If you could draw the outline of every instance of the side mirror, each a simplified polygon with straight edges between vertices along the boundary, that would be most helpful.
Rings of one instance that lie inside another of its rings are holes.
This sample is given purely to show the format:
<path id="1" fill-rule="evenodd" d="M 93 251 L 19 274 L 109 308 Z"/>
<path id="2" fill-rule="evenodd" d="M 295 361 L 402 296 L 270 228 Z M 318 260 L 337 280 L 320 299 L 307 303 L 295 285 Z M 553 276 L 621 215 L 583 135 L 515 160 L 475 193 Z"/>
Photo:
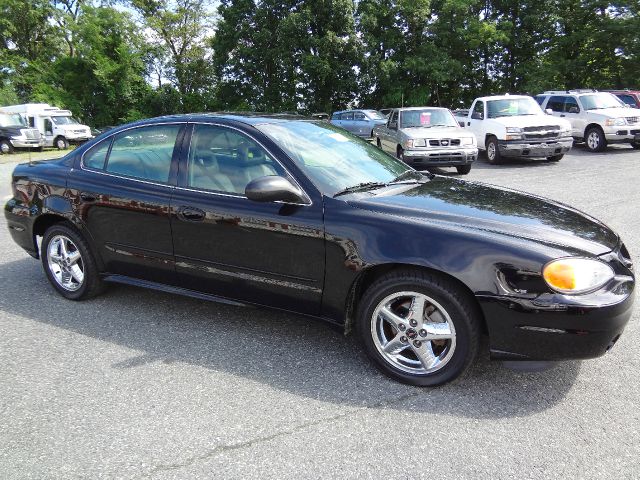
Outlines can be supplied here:
<path id="1" fill-rule="evenodd" d="M 292 184 L 288 179 L 280 176 L 271 175 L 259 177 L 249 182 L 245 189 L 245 194 L 248 199 L 258 202 L 275 202 L 279 201 L 287 203 L 309 203 L 303 192 L 297 187 Z"/>
<path id="2" fill-rule="evenodd" d="M 576 114 L 580 112 L 579 111 L 578 107 L 573 106 L 575 107 L 570 107 L 568 113 L 572 113 Z"/>
<path id="3" fill-rule="evenodd" d="M 460 127 L 464 127 L 465 126 L 465 122 L 463 121 L 458 121 L 458 123 Z"/>
<path id="4" fill-rule="evenodd" d="M 547 115 L 551 115 L 553 114 L 553 110 L 549 108 L 547 108 L 546 110 L 545 108 L 545 112 Z"/>
<path id="5" fill-rule="evenodd" d="M 473 112 L 471 118 L 475 120 L 483 120 L 484 116 L 483 113 L 479 112 Z"/>

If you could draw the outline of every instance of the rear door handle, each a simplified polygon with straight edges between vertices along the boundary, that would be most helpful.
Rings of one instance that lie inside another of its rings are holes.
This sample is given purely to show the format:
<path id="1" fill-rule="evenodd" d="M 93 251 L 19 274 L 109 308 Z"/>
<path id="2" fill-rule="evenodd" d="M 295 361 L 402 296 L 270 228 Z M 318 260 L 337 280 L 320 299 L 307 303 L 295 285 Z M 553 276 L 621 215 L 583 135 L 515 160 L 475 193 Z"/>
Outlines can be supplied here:
<path id="1" fill-rule="evenodd" d="M 565 114 L 561 114 L 560 117 L 565 117 Z"/>
<path id="2" fill-rule="evenodd" d="M 186 221 L 200 221 L 204 220 L 206 214 L 203 210 L 193 207 L 182 206 L 178 211 L 178 217 Z"/>
<path id="3" fill-rule="evenodd" d="M 79 194 L 81 200 L 85 202 L 95 202 L 97 199 L 96 195 L 92 194 L 93 193 L 81 192 L 80 195 Z"/>

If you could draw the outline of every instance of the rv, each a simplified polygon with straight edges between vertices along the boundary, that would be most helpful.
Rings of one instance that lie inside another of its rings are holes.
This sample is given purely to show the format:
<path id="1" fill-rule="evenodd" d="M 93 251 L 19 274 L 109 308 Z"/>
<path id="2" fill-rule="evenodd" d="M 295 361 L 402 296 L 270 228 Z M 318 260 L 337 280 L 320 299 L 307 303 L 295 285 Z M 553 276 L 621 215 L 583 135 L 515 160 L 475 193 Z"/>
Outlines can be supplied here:
<path id="1" fill-rule="evenodd" d="M 43 146 L 51 146 L 62 150 L 68 148 L 70 143 L 78 144 L 92 138 L 90 127 L 81 124 L 74 118 L 69 110 L 65 110 L 46 104 L 24 104 L 4 107 L 0 108 L 3 113 L 10 113 L 19 114 L 32 128 L 36 128 L 44 139 Z"/>

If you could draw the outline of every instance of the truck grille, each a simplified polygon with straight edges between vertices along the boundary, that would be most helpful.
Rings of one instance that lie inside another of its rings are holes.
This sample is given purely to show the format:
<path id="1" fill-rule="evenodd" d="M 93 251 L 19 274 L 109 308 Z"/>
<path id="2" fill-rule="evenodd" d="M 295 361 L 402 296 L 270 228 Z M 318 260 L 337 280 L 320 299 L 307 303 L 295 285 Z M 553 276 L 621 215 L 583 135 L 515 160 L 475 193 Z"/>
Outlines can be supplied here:
<path id="1" fill-rule="evenodd" d="M 460 139 L 433 139 L 428 141 L 430 146 L 452 147 L 456 147 L 460 145 L 461 141 Z"/>
<path id="2" fill-rule="evenodd" d="M 540 139 L 546 139 L 557 138 L 559 134 L 560 128 L 558 125 L 548 125 L 546 126 L 539 126 L 525 127 L 523 130 L 525 139 L 529 139 L 533 140 Z"/>
<path id="3" fill-rule="evenodd" d="M 626 117 L 626 120 L 629 125 L 631 125 L 639 122 L 639 117 Z"/>
<path id="4" fill-rule="evenodd" d="M 21 133 L 28 139 L 37 140 L 39 140 L 41 136 L 39 131 L 36 129 L 21 129 Z"/>

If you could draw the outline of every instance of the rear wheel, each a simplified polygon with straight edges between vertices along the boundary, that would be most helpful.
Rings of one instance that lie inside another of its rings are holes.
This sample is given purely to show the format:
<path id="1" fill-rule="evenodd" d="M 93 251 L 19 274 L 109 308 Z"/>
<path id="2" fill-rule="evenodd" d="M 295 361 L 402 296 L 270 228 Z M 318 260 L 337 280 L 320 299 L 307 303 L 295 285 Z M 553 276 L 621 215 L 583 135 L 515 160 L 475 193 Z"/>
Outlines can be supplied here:
<path id="1" fill-rule="evenodd" d="M 464 175 L 468 174 L 471 170 L 471 165 L 461 165 L 463 166 L 458 166 L 456 167 L 458 174 Z"/>
<path id="2" fill-rule="evenodd" d="M 498 142 L 495 137 L 490 137 L 487 141 L 486 147 L 486 151 L 488 162 L 493 165 L 501 164 L 503 160 L 499 150 Z"/>
<path id="3" fill-rule="evenodd" d="M 551 161 L 555 161 L 556 162 L 561 160 L 564 156 L 564 154 L 558 154 L 560 155 L 556 155 L 548 157 L 547 156 L 547 160 Z"/>
<path id="4" fill-rule="evenodd" d="M 73 300 L 82 300 L 93 297 L 102 291 L 103 283 L 100 278 L 95 259 L 88 245 L 80 233 L 70 226 L 64 223 L 60 223 L 52 226 L 46 231 L 42 241 L 41 254 L 43 266 L 48 279 L 52 285 L 63 297 Z"/>
<path id="5" fill-rule="evenodd" d="M 14 148 L 12 144 L 7 140 L 3 139 L 4 140 L 0 140 L 0 153 L 3 154 L 10 154 L 14 152 Z"/>
<path id="6" fill-rule="evenodd" d="M 468 294 L 450 280 L 430 272 L 409 270 L 393 272 L 384 276 L 368 288 L 364 295 L 358 311 L 357 324 L 358 333 L 367 354 L 381 371 L 395 380 L 417 386 L 435 386 L 451 381 L 461 375 L 474 361 L 478 350 L 480 318 Z"/>
<path id="7" fill-rule="evenodd" d="M 586 132 L 585 137 L 585 143 L 588 150 L 592 152 L 601 152 L 606 148 L 607 144 L 606 139 L 602 130 L 598 127 L 592 127 Z"/>

